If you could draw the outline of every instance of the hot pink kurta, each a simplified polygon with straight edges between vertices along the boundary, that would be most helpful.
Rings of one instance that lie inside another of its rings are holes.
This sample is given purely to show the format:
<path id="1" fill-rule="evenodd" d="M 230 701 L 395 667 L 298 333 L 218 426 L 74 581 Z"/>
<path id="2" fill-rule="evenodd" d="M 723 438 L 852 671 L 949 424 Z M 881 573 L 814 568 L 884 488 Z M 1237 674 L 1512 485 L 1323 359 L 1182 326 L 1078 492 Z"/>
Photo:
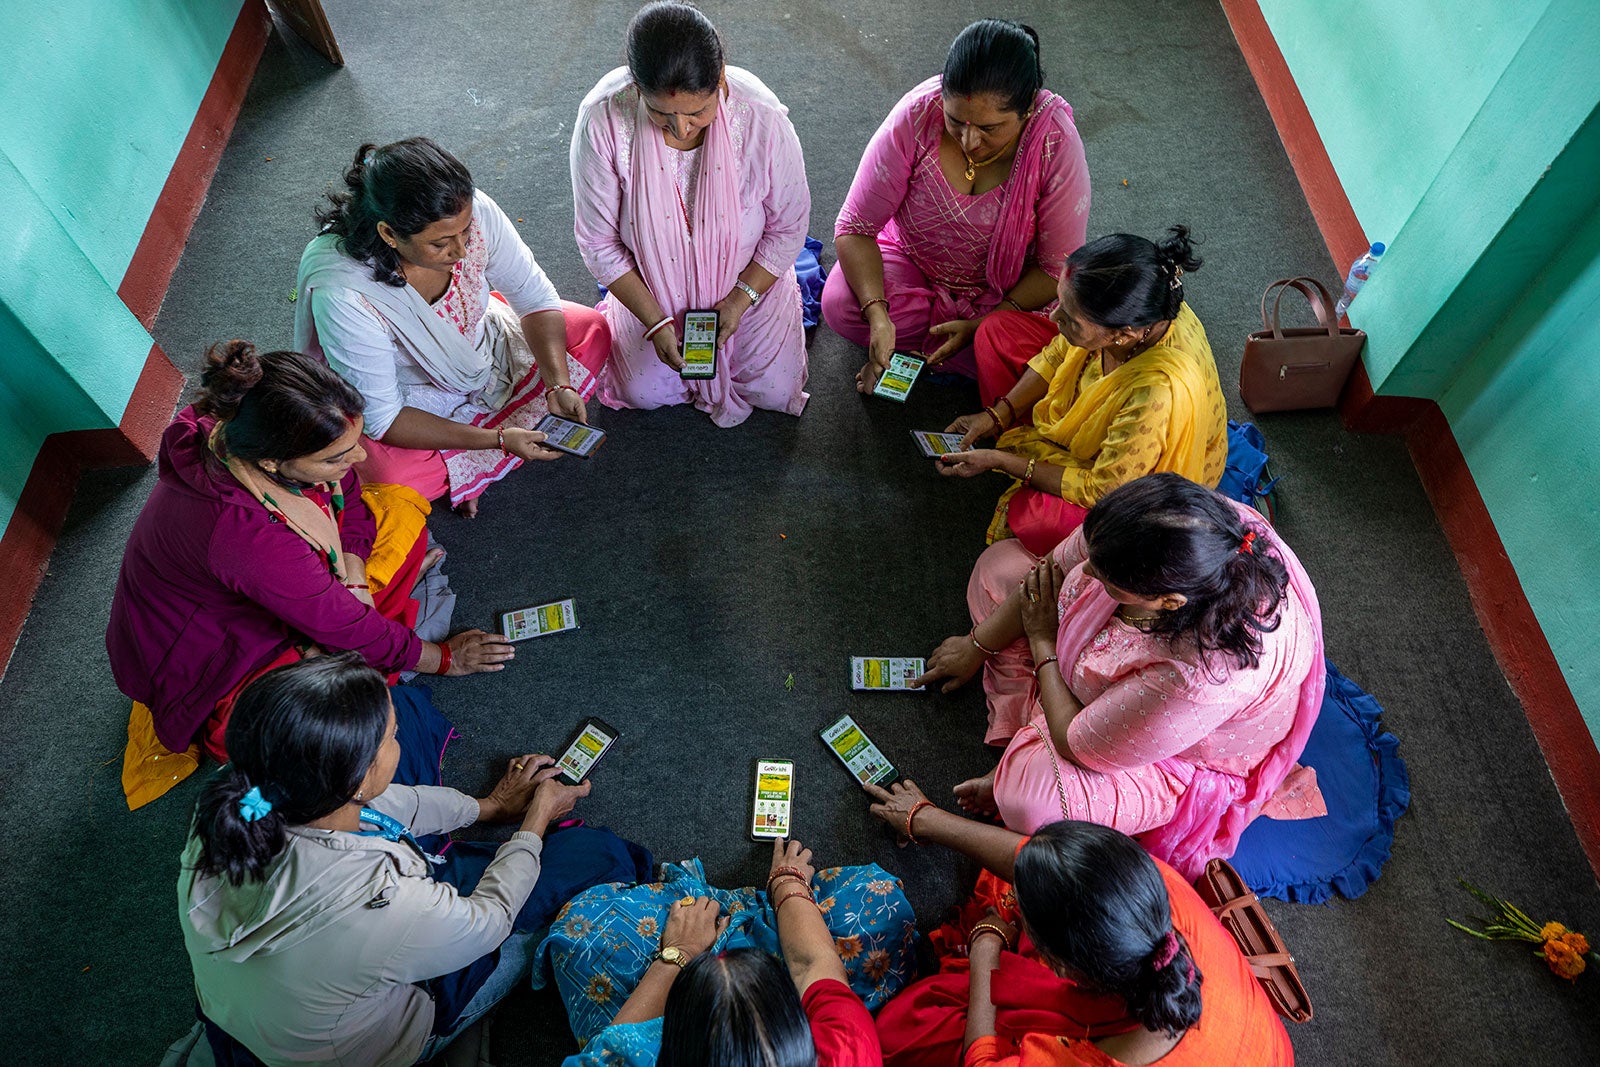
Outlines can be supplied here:
<path id="1" fill-rule="evenodd" d="M 1041 89 L 1005 183 L 976 197 L 953 191 L 939 166 L 939 147 L 944 128 L 939 76 L 916 86 L 901 99 L 870 141 L 835 226 L 835 236 L 860 235 L 876 238 L 884 258 L 885 292 L 900 348 L 923 350 L 929 326 L 959 318 L 977 318 L 995 309 L 1005 294 L 1034 265 L 1058 277 L 1065 257 L 1084 243 L 1090 200 L 1089 173 L 1069 104 Z M 830 328 L 856 343 L 866 344 L 868 335 L 857 300 L 840 271 L 835 271 L 824 288 L 823 309 Z"/>
<path id="2" fill-rule="evenodd" d="M 738 275 L 752 260 L 779 278 L 721 349 L 716 379 L 687 383 L 659 360 L 640 323 L 618 300 L 606 298 L 599 306 L 612 328 L 613 348 L 599 395 L 608 406 L 646 408 L 692 402 L 722 427 L 738 425 L 757 407 L 799 415 L 806 402 L 807 360 L 794 261 L 804 242 L 811 206 L 799 141 L 782 104 L 753 74 L 729 65 L 717 115 L 692 160 L 665 145 L 662 132 L 651 124 L 626 67 L 607 74 L 581 104 L 571 146 L 576 240 L 587 267 L 604 286 L 636 269 L 662 308 L 675 317 L 681 337 L 683 312 L 711 308 L 733 292 Z"/>
<path id="3" fill-rule="evenodd" d="M 1230 855 L 1239 831 L 1270 802 L 1277 817 L 1302 817 L 1325 813 L 1312 771 L 1294 766 L 1320 708 L 1325 676 L 1319 607 L 1308 578 L 1295 557 L 1254 511 L 1237 504 L 1242 516 L 1262 533 L 1256 551 L 1275 551 L 1291 573 L 1277 629 L 1263 634 L 1259 666 L 1247 669 L 1212 662 L 1210 672 L 1193 650 L 1174 649 L 1164 636 L 1147 634 L 1111 615 L 1115 606 L 1098 582 L 1082 574 L 1087 551 L 1081 529 L 1056 548 L 1055 557 L 1068 574 L 1062 590 L 1061 673 L 1084 709 L 1068 727 L 1069 753 L 1056 752 L 1034 687 L 1026 641 L 1018 641 L 988 662 L 983 682 L 990 701 L 990 743 L 1011 739 L 995 774 L 995 801 L 1008 828 L 1024 833 L 1065 817 L 1100 823 L 1137 836 L 1181 824 L 1183 840 L 1152 851 L 1186 871 L 1216 855 Z M 1013 591 L 1035 559 L 1013 539 L 992 545 L 980 558 L 968 588 L 974 620 L 984 618 Z"/>

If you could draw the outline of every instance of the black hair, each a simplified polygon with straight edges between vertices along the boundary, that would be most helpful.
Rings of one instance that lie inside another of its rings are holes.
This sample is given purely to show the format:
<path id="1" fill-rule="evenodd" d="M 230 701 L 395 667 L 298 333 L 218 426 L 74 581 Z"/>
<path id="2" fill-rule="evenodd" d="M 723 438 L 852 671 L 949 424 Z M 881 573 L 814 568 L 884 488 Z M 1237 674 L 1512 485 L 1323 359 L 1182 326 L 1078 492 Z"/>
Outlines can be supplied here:
<path id="1" fill-rule="evenodd" d="M 233 340 L 213 345 L 206 353 L 200 391 L 193 405 L 201 415 L 212 415 L 226 423 L 224 438 L 227 453 L 245 460 L 292 460 L 328 447 L 349 429 L 351 421 L 362 414 L 365 405 L 363 395 L 325 364 L 305 355 L 290 351 L 259 353 L 249 341 Z"/>
<path id="2" fill-rule="evenodd" d="M 1080 308 L 1091 321 L 1105 328 L 1141 327 L 1176 317 L 1184 299 L 1182 273 L 1197 270 L 1204 261 L 1196 255 L 1188 226 L 1174 225 L 1159 243 L 1132 234 L 1116 233 L 1087 242 L 1066 258 L 1065 273 Z"/>
<path id="3" fill-rule="evenodd" d="M 1262 633 L 1275 630 L 1279 624 L 1278 611 L 1288 584 L 1288 569 L 1270 545 L 1267 529 L 1245 523 L 1230 502 L 1215 492 L 1172 472 L 1148 474 L 1110 491 L 1091 508 L 1082 525 L 1090 562 L 1105 580 L 1122 589 L 1149 598 L 1176 592 L 1187 598 L 1184 606 L 1160 614 L 1151 631 L 1194 640 L 1204 657 L 1218 651 L 1242 669 L 1259 665 Z M 1254 534 L 1246 548 L 1246 534 Z"/>
<path id="4" fill-rule="evenodd" d="M 656 95 L 676 92 L 697 96 L 707 94 L 718 88 L 725 64 L 725 47 L 722 38 L 707 16 L 692 4 L 678 0 L 659 0 L 643 7 L 629 22 L 626 33 L 626 60 L 632 79 L 641 92 Z"/>
<path id="5" fill-rule="evenodd" d="M 666 1002 L 658 1064 L 662 1067 L 816 1067 L 816 1053 L 807 1017 L 786 967 L 777 958 L 759 949 L 745 948 L 717 954 L 703 953 L 684 967 L 683 972 L 673 983 Z"/>
<path id="6" fill-rule="evenodd" d="M 1029 936 L 1046 955 L 1096 991 L 1120 995 L 1133 1018 L 1149 1030 L 1178 1036 L 1200 1021 L 1202 980 L 1184 936 L 1173 928 L 1170 899 L 1162 875 L 1146 851 L 1136 841 L 1116 830 L 1088 822 L 1061 821 L 1040 828 L 1016 855 L 1014 890 Z M 1168 946 L 1169 935 L 1176 940 L 1175 952 Z"/>
<path id="7" fill-rule="evenodd" d="M 200 876 L 223 876 L 233 885 L 259 880 L 286 844 L 286 827 L 304 824 L 333 813 L 354 798 L 386 735 L 390 703 L 385 678 L 353 651 L 324 655 L 277 668 L 248 685 L 236 701 L 224 735 L 230 762 L 206 784 L 197 804 L 193 829 L 201 844 L 196 870 Z M 271 804 L 271 811 L 252 821 L 245 821 L 240 804 L 253 787 Z"/>
<path id="8" fill-rule="evenodd" d="M 1044 82 L 1044 72 L 1041 65 L 1039 36 L 1031 26 L 1009 20 L 985 18 L 968 25 L 955 39 L 948 52 L 942 80 L 942 94 L 970 96 L 986 94 L 1001 98 L 1004 109 L 1021 116 L 1027 114 Z"/>
<path id="9" fill-rule="evenodd" d="M 406 284 L 398 252 L 381 239 L 376 227 L 380 220 L 408 239 L 439 220 L 455 216 L 470 205 L 475 191 L 471 175 L 463 163 L 428 137 L 415 137 L 382 146 L 361 144 L 343 178 L 347 192 L 327 192 L 328 205 L 314 212 L 322 232 L 338 234 L 340 250 L 359 261 L 371 261 L 374 279 L 399 288 Z"/>

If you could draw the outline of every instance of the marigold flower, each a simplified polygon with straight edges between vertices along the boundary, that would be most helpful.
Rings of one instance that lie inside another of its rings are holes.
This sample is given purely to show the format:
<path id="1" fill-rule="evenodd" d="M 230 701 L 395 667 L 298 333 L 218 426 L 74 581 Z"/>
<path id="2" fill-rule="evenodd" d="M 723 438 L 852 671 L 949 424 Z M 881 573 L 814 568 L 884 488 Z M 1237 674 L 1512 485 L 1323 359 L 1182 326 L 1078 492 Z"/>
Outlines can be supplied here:
<path id="1" fill-rule="evenodd" d="M 1540 931 L 1540 937 L 1542 941 L 1548 941 L 1560 939 L 1568 932 L 1567 928 L 1561 923 L 1552 921 L 1545 924 Z"/>
<path id="2" fill-rule="evenodd" d="M 1569 931 L 1561 936 L 1561 940 L 1570 946 L 1580 957 L 1586 955 L 1590 949 L 1590 943 L 1584 935 L 1575 931 Z"/>
<path id="3" fill-rule="evenodd" d="M 1557 975 L 1573 982 L 1588 966 L 1582 955 L 1577 952 L 1574 946 L 1560 938 L 1544 942 L 1543 953 L 1549 967 Z"/>

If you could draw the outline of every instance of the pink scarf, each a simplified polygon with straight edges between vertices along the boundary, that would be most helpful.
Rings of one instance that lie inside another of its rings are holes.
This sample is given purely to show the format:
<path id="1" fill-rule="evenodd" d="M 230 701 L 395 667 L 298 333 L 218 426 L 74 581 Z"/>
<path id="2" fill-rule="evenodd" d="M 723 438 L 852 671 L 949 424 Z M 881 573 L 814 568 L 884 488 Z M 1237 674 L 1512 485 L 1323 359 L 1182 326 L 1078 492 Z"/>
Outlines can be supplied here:
<path id="1" fill-rule="evenodd" d="M 1156 764 L 1178 778 L 1192 770 L 1193 779 L 1177 801 L 1173 819 L 1138 836 L 1149 853 L 1172 865 L 1191 883 L 1202 874 L 1209 859 L 1232 856 L 1245 829 L 1297 769 L 1297 763 L 1321 709 L 1326 683 L 1320 609 L 1314 588 L 1297 558 L 1276 536 L 1257 512 L 1233 501 L 1244 522 L 1264 535 L 1261 540 L 1279 556 L 1289 572 L 1289 583 L 1312 619 L 1316 634 L 1316 653 L 1300 689 L 1296 716 L 1290 730 L 1246 776 L 1196 766 L 1173 756 Z M 1057 655 L 1067 677 L 1091 640 L 1108 624 L 1118 605 L 1098 581 L 1088 580 L 1076 599 L 1064 605 L 1062 625 L 1058 635 Z M 1067 576 L 1068 587 L 1082 578 L 1082 563 Z"/>
<path id="2" fill-rule="evenodd" d="M 646 285 L 667 274 L 666 264 L 677 259 L 688 265 L 688 303 L 677 316 L 681 334 L 682 311 L 710 309 L 728 295 L 745 263 L 737 262 L 741 208 L 738 165 L 733 155 L 727 90 L 720 90 L 715 120 L 705 128 L 700 153 L 691 233 L 683 223 L 683 212 L 669 163 L 663 132 L 650 123 L 642 93 L 638 98 L 631 166 L 636 201 L 632 213 L 632 252 Z M 729 370 L 738 341 L 730 337 L 719 354 L 717 375 L 714 379 L 689 383 L 690 392 L 719 408 L 730 389 Z"/>

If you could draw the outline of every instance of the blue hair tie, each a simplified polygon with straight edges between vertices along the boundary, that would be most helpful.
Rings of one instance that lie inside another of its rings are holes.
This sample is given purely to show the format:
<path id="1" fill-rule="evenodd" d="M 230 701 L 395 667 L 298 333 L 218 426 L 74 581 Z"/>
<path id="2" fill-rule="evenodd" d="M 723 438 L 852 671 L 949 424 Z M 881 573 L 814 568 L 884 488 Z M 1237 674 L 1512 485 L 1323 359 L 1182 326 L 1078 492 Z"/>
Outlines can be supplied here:
<path id="1" fill-rule="evenodd" d="M 262 794 L 259 786 L 252 786 L 242 799 L 239 810 L 241 818 L 246 822 L 253 822 L 259 820 L 270 812 L 274 806 Z"/>

